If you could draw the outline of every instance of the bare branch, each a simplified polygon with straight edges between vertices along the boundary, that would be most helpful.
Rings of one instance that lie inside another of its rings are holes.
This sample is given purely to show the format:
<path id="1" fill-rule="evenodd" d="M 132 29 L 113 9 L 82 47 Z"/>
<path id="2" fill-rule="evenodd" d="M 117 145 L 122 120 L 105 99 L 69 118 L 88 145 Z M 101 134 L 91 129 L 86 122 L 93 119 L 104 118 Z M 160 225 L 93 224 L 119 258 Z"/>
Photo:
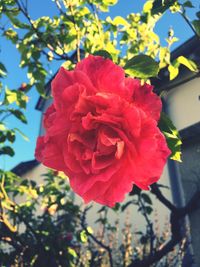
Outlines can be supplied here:
<path id="1" fill-rule="evenodd" d="M 171 239 L 167 244 L 162 246 L 162 248 L 156 251 L 151 255 L 150 255 L 145 258 L 146 259 L 133 261 L 128 267 L 148 267 L 157 262 L 171 251 L 172 251 L 175 246 L 183 239 L 182 230 L 182 225 L 183 219 L 185 216 L 190 214 L 199 208 L 200 208 L 199 202 L 200 198 L 200 191 L 197 191 L 193 196 L 189 202 L 184 206 L 186 207 L 178 208 L 175 206 L 168 200 L 163 196 L 157 184 L 153 184 L 155 185 L 151 185 L 151 191 L 171 212 L 170 220 L 171 226 Z"/>
<path id="2" fill-rule="evenodd" d="M 101 247 L 107 251 L 109 257 L 110 267 L 114 267 L 113 262 L 112 255 L 112 251 L 110 247 L 105 245 L 105 244 L 100 241 L 90 232 L 88 230 L 85 224 L 86 214 L 88 209 L 86 208 L 83 213 L 81 221 L 81 225 L 82 227 L 86 232 L 88 236 L 90 236 L 93 241 Z"/>
<path id="3" fill-rule="evenodd" d="M 161 191 L 156 183 L 154 184 L 153 184 L 149 187 L 151 187 L 151 192 L 158 198 L 160 202 L 164 204 L 169 210 L 174 211 L 177 209 L 167 198 L 165 198 Z"/>

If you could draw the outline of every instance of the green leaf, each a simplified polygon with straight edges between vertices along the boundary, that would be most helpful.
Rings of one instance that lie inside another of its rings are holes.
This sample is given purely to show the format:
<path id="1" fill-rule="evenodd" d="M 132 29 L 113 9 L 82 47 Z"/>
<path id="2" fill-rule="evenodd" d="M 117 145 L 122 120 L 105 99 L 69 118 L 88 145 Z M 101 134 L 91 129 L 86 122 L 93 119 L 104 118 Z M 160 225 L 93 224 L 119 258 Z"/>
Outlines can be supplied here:
<path id="1" fill-rule="evenodd" d="M 139 196 L 140 195 L 142 190 L 138 187 L 135 185 L 134 185 L 131 192 L 130 191 L 129 195 L 138 195 Z"/>
<path id="2" fill-rule="evenodd" d="M 200 36 L 200 19 L 198 20 L 193 20 L 192 23 L 198 36 Z"/>
<path id="3" fill-rule="evenodd" d="M 104 212 L 108 209 L 107 208 L 106 206 L 102 206 L 97 212 L 98 213 Z"/>
<path id="4" fill-rule="evenodd" d="M 17 118 L 22 122 L 26 124 L 27 122 L 25 115 L 19 110 L 11 109 L 8 110 Z"/>
<path id="5" fill-rule="evenodd" d="M 10 28 L 4 32 L 4 36 L 5 35 L 7 39 L 11 40 L 14 44 L 17 42 L 18 38 L 17 32 L 16 32 L 11 28 Z"/>
<path id="6" fill-rule="evenodd" d="M 191 60 L 184 57 L 185 56 L 181 56 L 179 57 L 175 60 L 178 60 L 176 61 L 183 65 L 187 67 L 189 69 L 194 72 L 198 72 L 198 68 L 195 62 Z"/>
<path id="7" fill-rule="evenodd" d="M 103 57 L 107 59 L 107 58 L 112 60 L 112 55 L 111 57 L 110 53 L 105 50 L 100 50 L 95 52 L 94 51 L 93 55 L 98 56 L 99 56 Z"/>
<path id="8" fill-rule="evenodd" d="M 116 212 L 119 211 L 121 205 L 119 204 L 121 203 L 116 203 L 114 207 L 112 207 L 112 210 Z"/>
<path id="9" fill-rule="evenodd" d="M 5 125 L 3 124 L 5 123 L 0 122 L 0 131 L 5 131 L 6 129 Z"/>
<path id="10" fill-rule="evenodd" d="M 36 83 L 35 85 L 37 90 L 40 95 L 44 97 L 45 96 L 44 85 L 40 83 Z"/>
<path id="11" fill-rule="evenodd" d="M 134 56 L 134 57 L 127 61 L 126 65 L 124 66 L 125 72 L 131 76 L 144 79 L 157 76 L 157 75 L 159 71 L 159 63 L 149 56 L 142 54 L 140 55 Z"/>
<path id="12" fill-rule="evenodd" d="M 170 119 L 165 113 L 161 113 L 161 117 L 158 126 L 166 138 L 167 143 L 169 148 L 171 151 L 170 159 L 172 159 L 181 162 L 181 146 L 182 142 L 180 138 L 180 136 L 177 130 Z"/>
<path id="13" fill-rule="evenodd" d="M 66 248 L 68 249 L 68 253 L 75 258 L 77 257 L 77 254 L 75 250 L 70 247 Z"/>
<path id="14" fill-rule="evenodd" d="M 0 143 L 4 143 L 6 140 L 6 136 L 1 130 L 0 132 Z"/>
<path id="15" fill-rule="evenodd" d="M 13 157 L 15 153 L 13 149 L 12 148 L 8 146 L 3 146 L 5 147 L 1 147 L 0 150 L 0 155 L 8 155 L 12 157 Z"/>
<path id="16" fill-rule="evenodd" d="M 80 233 L 80 239 L 82 243 L 86 243 L 88 239 L 87 235 L 85 230 L 82 230 Z"/>
<path id="17" fill-rule="evenodd" d="M 176 78 L 178 76 L 179 72 L 179 68 L 180 64 L 181 64 L 185 66 L 190 70 L 196 72 L 198 72 L 198 68 L 195 62 L 191 60 L 184 57 L 185 56 L 181 56 L 179 57 L 172 62 L 171 65 L 168 66 L 168 70 L 170 75 L 170 80 L 172 80 Z"/>
<path id="18" fill-rule="evenodd" d="M 151 206 L 145 206 L 145 208 L 144 208 L 146 213 L 149 215 L 152 213 L 153 209 Z"/>
<path id="19" fill-rule="evenodd" d="M 8 130 L 6 136 L 8 140 L 12 143 L 15 141 L 15 132 L 12 130 Z"/>
<path id="20" fill-rule="evenodd" d="M 22 91 L 19 90 L 16 92 L 17 94 L 16 104 L 21 108 L 24 108 L 25 110 L 28 100 L 28 96 Z M 26 90 L 30 88 L 29 84 L 28 86 L 27 84 Z"/>
<path id="21" fill-rule="evenodd" d="M 200 20 L 200 12 L 199 10 L 196 14 L 197 18 L 199 18 Z"/>
<path id="22" fill-rule="evenodd" d="M 117 0 L 102 0 L 102 3 L 108 6 L 109 5 L 114 5 L 119 1 Z"/>
<path id="23" fill-rule="evenodd" d="M 93 234 L 93 229 L 89 226 L 88 225 L 87 230 L 89 234 Z"/>
<path id="24" fill-rule="evenodd" d="M 191 1 L 187 1 L 183 3 L 184 8 L 185 7 L 194 8 L 194 7 Z"/>
<path id="25" fill-rule="evenodd" d="M 7 87 L 5 91 L 6 93 L 5 92 L 5 97 L 4 101 L 6 105 L 12 104 L 12 103 L 16 102 L 17 98 L 17 94 L 15 90 L 9 90 Z"/>
<path id="26" fill-rule="evenodd" d="M 7 75 L 7 71 L 6 68 L 3 63 L 0 62 L 0 77 L 6 76 Z"/>
<path id="27" fill-rule="evenodd" d="M 141 199 L 142 197 L 144 201 L 150 205 L 152 205 L 152 201 L 148 194 L 144 193 L 143 193 L 139 196 L 141 196 Z"/>
<path id="28" fill-rule="evenodd" d="M 152 15 L 161 14 L 163 14 L 168 8 L 169 10 L 169 7 L 173 6 L 176 1 L 172 0 L 154 0 L 153 5 L 151 12 Z"/>
<path id="29" fill-rule="evenodd" d="M 13 15 L 12 13 L 7 13 L 7 15 L 10 20 L 12 24 L 15 28 L 25 29 L 29 29 L 31 27 L 26 23 L 24 23 L 22 22 L 14 16 Z"/>
<path id="30" fill-rule="evenodd" d="M 133 204 L 133 201 L 132 200 L 127 202 L 121 206 L 121 212 L 124 212 L 126 208 L 128 208 L 129 205 Z"/>

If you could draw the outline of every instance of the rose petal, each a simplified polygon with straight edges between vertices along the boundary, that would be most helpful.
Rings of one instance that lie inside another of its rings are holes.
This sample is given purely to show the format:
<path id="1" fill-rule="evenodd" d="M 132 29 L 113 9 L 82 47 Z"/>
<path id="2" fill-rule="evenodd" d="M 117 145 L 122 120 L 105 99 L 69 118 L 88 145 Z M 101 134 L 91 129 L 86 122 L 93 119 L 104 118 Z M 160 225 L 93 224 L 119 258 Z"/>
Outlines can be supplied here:
<path id="1" fill-rule="evenodd" d="M 41 162 L 46 166 L 53 169 L 58 170 L 65 172 L 66 172 L 66 168 L 65 165 L 61 151 L 61 149 L 57 143 L 53 139 L 49 139 L 49 141 L 45 142 L 44 137 L 39 137 L 37 141 L 36 149 L 35 154 L 36 159 Z"/>
<path id="2" fill-rule="evenodd" d="M 78 63 L 74 71 L 68 71 L 63 68 L 59 71 L 52 83 L 52 87 L 54 102 L 47 110 L 44 116 L 44 126 L 46 130 L 45 136 L 38 138 L 35 155 L 38 160 L 48 167 L 63 171 L 70 177 L 71 188 L 87 202 L 93 200 L 104 205 L 113 206 L 117 202 L 122 201 L 126 193 L 131 192 L 133 183 L 145 190 L 149 190 L 149 185 L 157 181 L 161 175 L 170 151 L 167 146 L 165 138 L 157 126 L 162 104 L 160 98 L 152 92 L 152 86 L 145 84 L 142 87 L 139 80 L 125 77 L 123 69 L 115 64 L 110 60 L 97 56 L 90 56 Z"/>
<path id="3" fill-rule="evenodd" d="M 130 92 L 129 88 L 124 86 L 125 77 L 124 70 L 120 67 L 113 63 L 110 59 L 106 59 L 102 57 L 98 56 L 93 56 L 91 55 L 86 58 L 77 64 L 76 69 L 74 70 L 78 70 L 84 72 L 90 79 L 94 87 L 97 88 L 98 92 L 110 92 L 110 93 L 118 95 L 124 98 L 130 98 Z"/>
<path id="4" fill-rule="evenodd" d="M 150 116 L 157 121 L 158 121 L 160 117 L 160 113 L 162 108 L 162 103 L 160 97 L 156 95 L 156 94 L 152 92 L 153 88 L 153 86 L 146 84 L 145 83 L 142 87 L 140 84 L 140 81 L 135 79 L 130 78 L 126 78 L 126 85 L 129 89 L 133 91 L 133 103 L 146 112 L 148 116 Z"/>

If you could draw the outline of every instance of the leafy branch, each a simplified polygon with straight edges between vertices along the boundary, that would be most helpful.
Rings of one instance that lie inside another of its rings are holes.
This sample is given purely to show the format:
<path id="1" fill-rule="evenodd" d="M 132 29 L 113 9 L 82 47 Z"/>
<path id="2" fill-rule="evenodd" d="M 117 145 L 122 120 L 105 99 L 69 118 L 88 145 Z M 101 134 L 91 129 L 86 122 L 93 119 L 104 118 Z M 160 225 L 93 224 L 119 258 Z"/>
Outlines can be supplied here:
<path id="1" fill-rule="evenodd" d="M 68 55 L 61 55 L 55 51 L 55 50 L 43 37 L 43 36 L 42 32 L 39 31 L 37 27 L 35 27 L 35 26 L 27 10 L 28 9 L 24 9 L 20 0 L 16 0 L 16 3 L 19 9 L 26 18 L 30 24 L 30 25 L 40 41 L 54 53 L 59 57 L 54 59 L 59 60 L 70 60 L 70 56 L 69 58 Z M 42 52 L 45 56 L 46 55 L 48 59 L 49 57 L 49 56 L 47 52 L 43 49 Z"/>

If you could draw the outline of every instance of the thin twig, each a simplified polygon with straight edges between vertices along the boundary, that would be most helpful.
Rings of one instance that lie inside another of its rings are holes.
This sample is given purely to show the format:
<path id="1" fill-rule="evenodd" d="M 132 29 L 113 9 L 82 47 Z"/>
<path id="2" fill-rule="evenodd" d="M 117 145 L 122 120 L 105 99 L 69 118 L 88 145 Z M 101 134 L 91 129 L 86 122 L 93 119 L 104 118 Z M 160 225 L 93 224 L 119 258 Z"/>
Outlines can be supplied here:
<path id="1" fill-rule="evenodd" d="M 97 12 L 96 7 L 93 3 L 89 3 L 90 6 L 93 12 L 95 20 L 96 20 L 99 33 L 100 37 L 102 34 L 102 32 L 100 20 Z"/>
<path id="2" fill-rule="evenodd" d="M 189 19 L 186 15 L 185 9 L 183 5 L 182 6 L 182 10 L 179 11 L 179 13 L 188 25 L 194 34 L 198 37 L 199 37 L 199 36 L 196 31 Z"/>
<path id="3" fill-rule="evenodd" d="M 171 212 L 170 220 L 171 226 L 171 239 L 167 244 L 162 246 L 162 248 L 156 251 L 151 255 L 147 256 L 145 259 L 141 260 L 136 260 L 131 263 L 128 267 L 148 267 L 157 262 L 171 251 L 172 251 L 175 246 L 181 241 L 183 237 L 182 232 L 182 221 L 185 216 L 190 214 L 196 210 L 200 207 L 199 203 L 200 199 L 200 191 L 197 191 L 193 196 L 189 202 L 183 207 L 182 208 L 178 208 L 175 206 L 168 200 L 163 196 L 160 190 L 156 184 L 152 185 L 151 186 L 151 192 L 156 195 L 156 196 Z"/>
<path id="4" fill-rule="evenodd" d="M 149 218 L 145 209 L 145 206 L 142 199 L 140 195 L 138 197 L 138 203 L 141 209 L 142 210 L 143 210 L 142 214 L 144 217 L 146 221 L 147 225 L 147 234 L 150 239 L 150 256 L 153 252 L 154 247 L 153 245 L 155 237 L 153 229 L 153 225 Z"/>
<path id="5" fill-rule="evenodd" d="M 77 60 L 79 63 L 81 59 L 80 52 L 80 30 L 75 20 L 75 16 L 74 11 L 70 2 L 69 1 L 68 6 L 69 10 L 73 19 L 74 28 L 75 28 L 77 36 L 76 45 L 77 56 Z"/>
<path id="6" fill-rule="evenodd" d="M 90 236 L 93 241 L 101 247 L 107 251 L 109 257 L 110 267 L 114 267 L 113 263 L 112 254 L 111 248 L 108 246 L 107 246 L 97 239 L 92 233 L 88 231 L 87 227 L 85 226 L 86 214 L 88 209 L 86 208 L 83 213 L 81 221 L 81 225 L 82 227 L 86 232 L 88 236 Z"/>
<path id="7" fill-rule="evenodd" d="M 19 0 L 16 0 L 16 3 L 19 9 L 29 22 L 32 28 L 37 36 L 43 44 L 47 47 L 54 53 L 62 59 L 65 60 L 70 60 L 70 58 L 66 55 L 61 55 L 57 53 L 53 47 L 46 42 L 47 41 L 43 39 L 43 35 L 42 32 L 41 32 L 37 29 L 38 28 L 34 26 L 33 22 L 30 17 L 27 11 L 24 9 L 23 8 L 20 3 Z M 46 51 L 43 50 L 43 53 L 47 56 L 48 56 L 48 52 L 47 54 Z"/>

